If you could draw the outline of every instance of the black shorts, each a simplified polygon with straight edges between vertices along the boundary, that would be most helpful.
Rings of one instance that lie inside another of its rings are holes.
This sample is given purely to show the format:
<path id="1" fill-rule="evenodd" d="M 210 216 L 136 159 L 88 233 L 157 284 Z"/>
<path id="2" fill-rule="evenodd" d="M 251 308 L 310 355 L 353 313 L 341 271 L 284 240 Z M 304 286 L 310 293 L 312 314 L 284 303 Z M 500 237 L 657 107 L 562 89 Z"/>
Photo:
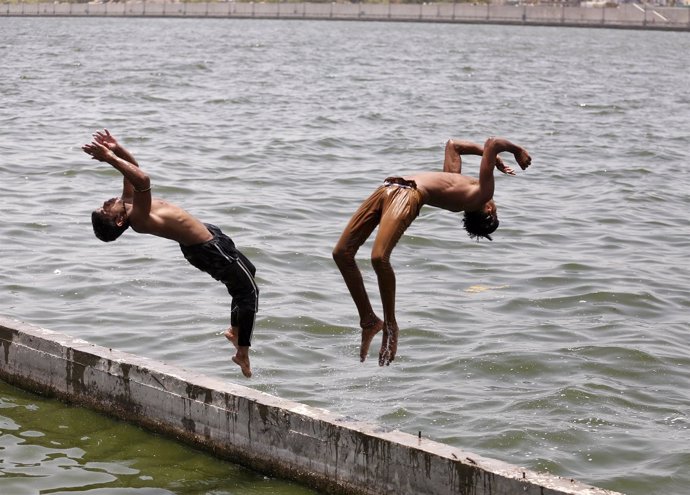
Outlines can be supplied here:
<path id="1" fill-rule="evenodd" d="M 180 245 L 181 250 L 186 259 L 194 266 L 200 270 L 205 272 L 224 284 L 232 298 L 231 309 L 231 326 L 239 328 L 238 342 L 239 346 L 250 346 L 258 307 L 259 291 L 254 279 L 256 271 L 254 266 L 235 246 L 234 242 L 215 225 L 205 224 L 209 231 L 213 235 L 213 239 L 204 243 L 188 246 Z"/>

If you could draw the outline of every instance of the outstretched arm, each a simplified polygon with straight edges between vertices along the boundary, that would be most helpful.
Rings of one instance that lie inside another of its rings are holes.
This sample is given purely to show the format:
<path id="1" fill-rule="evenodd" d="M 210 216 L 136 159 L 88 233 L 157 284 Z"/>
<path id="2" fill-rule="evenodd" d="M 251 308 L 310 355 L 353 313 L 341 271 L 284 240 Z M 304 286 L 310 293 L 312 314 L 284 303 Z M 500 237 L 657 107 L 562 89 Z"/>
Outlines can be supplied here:
<path id="1" fill-rule="evenodd" d="M 483 155 L 484 149 L 481 145 L 467 141 L 449 139 L 446 144 L 445 151 L 444 166 L 442 171 L 461 174 L 462 162 L 461 155 L 466 155 L 470 154 L 479 156 Z M 500 156 L 495 156 L 495 165 L 498 170 L 509 175 L 515 175 L 514 170 L 510 167 L 506 166 Z"/>
<path id="2" fill-rule="evenodd" d="M 131 189 L 130 197 L 122 197 L 123 201 L 127 203 L 131 200 L 133 207 L 133 214 L 148 216 L 151 206 L 150 180 L 149 176 L 136 165 L 116 155 L 116 153 L 95 139 L 92 143 L 83 146 L 82 150 L 96 160 L 109 164 L 123 175 L 125 183 L 130 185 L 124 189 Z"/>
<path id="3" fill-rule="evenodd" d="M 479 184 L 482 203 L 493 198 L 494 190 L 494 181 L 493 170 L 499 153 L 504 152 L 509 152 L 513 154 L 519 166 L 524 170 L 530 166 L 531 162 L 531 158 L 528 152 L 523 148 L 503 138 L 489 137 L 484 145 L 484 151 L 480 165 Z"/>
<path id="4" fill-rule="evenodd" d="M 104 146 L 113 152 L 118 157 L 137 167 L 140 167 L 138 163 L 131 153 L 122 145 L 115 138 L 106 128 L 102 131 L 97 131 L 93 136 L 95 142 Z M 133 198 L 134 188 L 131 182 L 124 176 L 123 183 L 122 199 L 128 202 L 131 202 Z"/>

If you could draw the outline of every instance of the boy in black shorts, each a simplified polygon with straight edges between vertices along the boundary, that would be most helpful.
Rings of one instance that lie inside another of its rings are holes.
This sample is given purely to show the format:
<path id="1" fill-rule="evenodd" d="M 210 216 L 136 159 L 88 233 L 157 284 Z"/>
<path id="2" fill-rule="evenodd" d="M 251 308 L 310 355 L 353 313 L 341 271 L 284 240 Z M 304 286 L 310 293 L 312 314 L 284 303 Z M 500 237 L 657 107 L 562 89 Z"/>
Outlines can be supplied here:
<path id="1" fill-rule="evenodd" d="M 235 246 L 232 240 L 215 226 L 203 223 L 181 208 L 166 201 L 151 196 L 151 185 L 149 176 L 140 169 L 135 159 L 108 131 L 95 132 L 93 142 L 83 146 L 82 150 L 96 160 L 110 164 L 124 176 L 122 195 L 104 202 L 102 207 L 92 212 L 92 222 L 95 235 L 104 242 L 114 241 L 129 227 L 139 233 L 151 234 L 178 242 L 185 257 L 191 264 L 225 284 L 229 293 L 232 297 L 231 324 L 224 335 L 237 348 L 232 360 L 239 365 L 244 376 L 251 377 L 249 351 L 258 305 L 259 291 L 254 279 L 255 267 Z"/>

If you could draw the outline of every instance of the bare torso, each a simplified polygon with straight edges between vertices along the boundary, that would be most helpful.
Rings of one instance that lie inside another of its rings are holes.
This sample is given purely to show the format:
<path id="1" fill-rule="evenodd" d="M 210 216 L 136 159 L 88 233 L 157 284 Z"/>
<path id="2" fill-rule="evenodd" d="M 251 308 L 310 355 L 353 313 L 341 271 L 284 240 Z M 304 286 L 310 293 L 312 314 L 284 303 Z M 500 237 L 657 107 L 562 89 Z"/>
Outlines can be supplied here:
<path id="1" fill-rule="evenodd" d="M 479 200 L 479 184 L 477 179 L 454 173 L 446 172 L 428 172 L 404 177 L 416 182 L 418 190 L 422 193 L 424 204 L 454 212 L 480 209 L 485 203 Z"/>
<path id="2" fill-rule="evenodd" d="M 211 240 L 213 236 L 202 222 L 180 207 L 158 198 L 151 198 L 151 206 L 148 214 L 136 210 L 131 203 L 125 203 L 131 228 L 139 233 L 150 234 L 170 239 L 184 245 L 190 245 L 199 244 Z"/>

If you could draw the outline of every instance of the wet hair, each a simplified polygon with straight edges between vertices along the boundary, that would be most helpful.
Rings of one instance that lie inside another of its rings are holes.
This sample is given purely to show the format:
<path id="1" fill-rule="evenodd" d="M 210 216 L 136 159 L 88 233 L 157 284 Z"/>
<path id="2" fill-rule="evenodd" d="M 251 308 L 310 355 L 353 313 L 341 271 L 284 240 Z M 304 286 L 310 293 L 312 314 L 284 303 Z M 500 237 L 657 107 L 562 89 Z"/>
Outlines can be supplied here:
<path id="1" fill-rule="evenodd" d="M 123 225 L 117 225 L 116 220 L 95 210 L 92 212 L 91 217 L 92 224 L 95 236 L 103 242 L 110 242 L 116 240 L 129 226 L 129 222 L 127 219 Z"/>
<path id="2" fill-rule="evenodd" d="M 499 221 L 496 215 L 480 211 L 465 211 L 463 221 L 465 229 L 470 237 L 473 239 L 479 239 L 480 237 L 484 237 L 491 241 L 492 241 L 490 234 L 494 232 L 499 226 Z"/>

